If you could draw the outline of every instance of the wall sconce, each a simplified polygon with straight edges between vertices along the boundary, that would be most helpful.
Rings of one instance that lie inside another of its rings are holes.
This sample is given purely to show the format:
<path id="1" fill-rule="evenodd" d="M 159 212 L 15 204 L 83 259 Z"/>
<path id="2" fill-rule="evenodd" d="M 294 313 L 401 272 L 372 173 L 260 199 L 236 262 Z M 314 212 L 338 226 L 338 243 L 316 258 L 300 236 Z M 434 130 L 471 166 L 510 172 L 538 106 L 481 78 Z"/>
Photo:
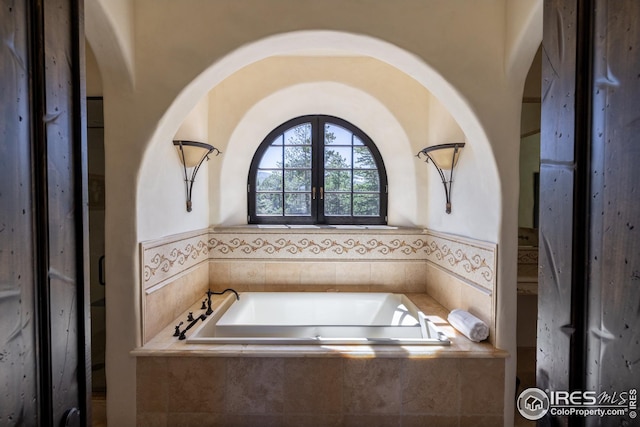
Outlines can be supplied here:
<path id="1" fill-rule="evenodd" d="M 191 197 L 193 184 L 197 173 L 204 160 L 209 158 L 210 153 L 215 152 L 216 156 L 222 152 L 211 145 L 206 143 L 184 140 L 174 140 L 173 143 L 177 151 L 183 165 L 187 197 L 186 206 L 187 212 L 192 212 L 192 204 Z M 189 178 L 187 169 L 191 169 L 191 175 Z"/>
<path id="2" fill-rule="evenodd" d="M 425 163 L 431 161 L 436 168 L 441 178 L 444 188 L 446 200 L 446 213 L 451 213 L 451 193 L 453 178 L 453 170 L 458 160 L 461 150 L 466 144 L 462 142 L 450 143 L 437 145 L 424 148 L 415 156 L 422 159 L 421 155 L 426 156 Z M 445 175 L 445 170 L 450 170 L 448 181 Z"/>

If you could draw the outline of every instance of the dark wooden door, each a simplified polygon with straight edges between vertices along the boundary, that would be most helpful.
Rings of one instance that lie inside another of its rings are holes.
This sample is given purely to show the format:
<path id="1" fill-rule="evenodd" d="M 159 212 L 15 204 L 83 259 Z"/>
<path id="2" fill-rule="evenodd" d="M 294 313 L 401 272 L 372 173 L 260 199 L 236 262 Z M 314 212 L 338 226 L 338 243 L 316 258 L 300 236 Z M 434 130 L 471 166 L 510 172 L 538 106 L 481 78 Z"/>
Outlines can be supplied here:
<path id="1" fill-rule="evenodd" d="M 619 396 L 640 385 L 640 228 L 640 3 L 636 0 L 544 0 L 544 17 L 540 192 L 540 255 L 537 384 L 542 390 L 563 391 L 587 390 Z M 595 417 L 545 417 L 539 425 L 599 426 L 638 425 L 638 421 L 628 414 L 619 416 Z"/>
<path id="2" fill-rule="evenodd" d="M 2 0 L 0 19 L 0 197 L 0 426 L 42 426 L 87 425 L 90 415 L 88 392 L 90 381 L 90 360 L 88 350 L 88 311 L 86 283 L 86 154 L 84 130 L 83 49 L 84 43 L 81 0 L 35 0 L 28 2 Z"/>
<path id="3" fill-rule="evenodd" d="M 585 387 L 610 394 L 640 388 L 640 2 L 634 0 L 618 1 L 597 0 L 594 8 L 592 101 L 592 130 L 589 175 L 590 184 L 587 198 L 589 205 L 589 252 L 585 351 Z M 623 416 L 609 419 L 609 425 L 640 425 L 638 418 L 633 419 Z M 586 425 L 599 425 L 592 419 Z"/>

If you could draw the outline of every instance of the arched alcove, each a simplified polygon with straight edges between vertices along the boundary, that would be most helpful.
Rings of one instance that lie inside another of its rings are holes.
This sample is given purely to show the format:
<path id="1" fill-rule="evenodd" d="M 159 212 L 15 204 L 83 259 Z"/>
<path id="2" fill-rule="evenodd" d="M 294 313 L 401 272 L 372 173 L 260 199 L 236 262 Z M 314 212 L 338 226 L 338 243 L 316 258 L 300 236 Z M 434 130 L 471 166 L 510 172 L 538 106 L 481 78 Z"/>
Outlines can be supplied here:
<path id="1" fill-rule="evenodd" d="M 454 232 L 484 239 L 495 239 L 500 222 L 501 212 L 500 184 L 491 145 L 479 121 L 466 101 L 450 83 L 421 59 L 387 42 L 367 36 L 331 31 L 302 31 L 267 37 L 240 48 L 214 63 L 183 89 L 165 113 L 147 146 L 139 177 L 138 192 L 138 224 L 141 240 L 167 234 L 167 230 L 150 230 L 145 226 L 148 222 L 148 216 L 144 209 L 150 193 L 149 188 L 155 186 L 158 192 L 157 173 L 151 172 L 158 164 L 158 153 L 171 151 L 165 148 L 184 119 L 204 95 L 227 78 L 247 66 L 268 57 L 276 55 L 315 55 L 339 52 L 343 55 L 367 56 L 390 65 L 411 78 L 432 93 L 454 119 L 463 132 L 467 139 L 469 164 L 482 165 L 481 171 L 483 178 L 481 185 L 469 189 L 467 198 L 461 190 L 461 185 L 457 190 L 463 208 L 472 207 L 476 201 L 482 199 L 492 211 L 484 216 L 471 216 L 472 210 L 460 209 L 449 218 L 445 218 L 443 210 L 432 209 L 422 215 L 410 213 L 403 218 L 398 214 L 398 222 L 427 226 L 432 222 L 442 231 Z M 182 230 L 173 229 L 168 232 L 186 231 L 205 226 L 200 216 L 194 226 L 184 225 L 194 221 L 195 217 L 187 218 L 186 213 L 174 211 L 166 221 L 171 224 L 181 224 L 187 227 Z M 229 221 L 229 215 L 216 212 L 217 208 L 209 215 L 212 222 Z M 418 174 L 412 174 L 416 181 L 431 173 L 418 170 Z M 409 187 L 410 197 L 416 197 L 415 189 L 418 184 L 414 182 Z M 473 182 L 473 177 L 463 173 L 457 176 L 461 182 L 466 179 Z M 431 186 L 441 186 L 431 174 Z M 256 134 L 256 144 L 264 136 Z M 418 146 L 423 142 L 413 140 L 413 144 Z M 333 99 L 333 104 L 341 96 L 337 94 Z M 386 110 L 384 106 L 378 105 L 380 111 Z M 476 172 L 481 168 L 475 167 L 470 169 Z M 304 114 L 304 107 L 297 115 Z M 280 117 L 283 121 L 292 117 Z M 424 203 L 424 199 L 412 204 Z M 220 182 L 212 187 L 222 186 Z M 456 217 L 466 211 L 465 215 Z"/>
<path id="2" fill-rule="evenodd" d="M 248 110 L 233 132 L 223 159 L 221 159 L 219 176 L 215 179 L 219 184 L 212 187 L 211 219 L 213 224 L 236 225 L 246 220 L 247 195 L 246 186 L 249 167 L 253 154 L 262 140 L 273 128 L 294 117 L 310 114 L 324 114 L 340 117 L 365 130 L 376 144 L 382 155 L 389 178 L 389 223 L 396 225 L 413 225 L 417 223 L 417 185 L 415 170 L 416 164 L 409 138 L 396 118 L 382 103 L 367 93 L 343 84 L 332 82 L 319 82 L 296 85 L 283 89 L 263 99 Z M 366 104 L 367 110 L 358 107 Z"/>

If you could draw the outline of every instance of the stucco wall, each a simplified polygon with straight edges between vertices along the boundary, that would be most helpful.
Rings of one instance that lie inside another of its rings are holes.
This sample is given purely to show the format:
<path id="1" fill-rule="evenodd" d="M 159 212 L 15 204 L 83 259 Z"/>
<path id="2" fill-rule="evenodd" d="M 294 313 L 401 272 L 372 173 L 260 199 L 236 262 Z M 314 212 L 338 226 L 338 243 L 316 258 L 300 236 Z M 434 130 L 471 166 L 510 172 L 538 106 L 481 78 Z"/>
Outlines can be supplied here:
<path id="1" fill-rule="evenodd" d="M 340 56 L 336 57 L 291 55 L 268 58 L 246 66 L 227 78 L 203 95 L 197 107 L 187 115 L 175 136 L 200 134 L 200 140 L 209 142 L 225 153 L 219 157 L 213 157 L 200 172 L 194 188 L 194 211 L 186 216 L 180 200 L 185 194 L 176 185 L 181 175 L 176 170 L 177 158 L 167 147 L 171 144 L 166 135 L 159 135 L 149 149 L 140 174 L 138 221 L 138 234 L 141 241 L 203 227 L 204 214 L 209 211 L 209 224 L 236 225 L 246 223 L 247 203 L 245 187 L 251 159 L 260 142 L 271 130 L 289 119 L 306 114 L 328 114 L 344 118 L 359 127 L 373 139 L 382 154 L 389 177 L 389 224 L 407 226 L 426 225 L 429 218 L 443 218 L 444 194 L 437 172 L 414 157 L 421 148 L 435 144 L 466 140 L 466 136 L 450 113 L 434 95 L 414 79 L 387 63 L 369 57 Z M 485 174 L 483 162 L 491 162 L 491 151 L 480 149 L 470 140 L 464 154 L 466 169 L 457 173 L 456 200 L 460 205 L 453 215 L 460 220 L 440 220 L 435 223 L 439 228 L 465 235 L 495 240 L 495 217 L 490 210 L 477 211 L 468 208 L 487 201 L 496 208 L 499 184 L 494 173 L 482 179 L 489 192 L 478 192 L 473 176 L 478 173 Z M 209 194 L 205 191 L 208 173 Z M 201 128 L 208 123 L 208 134 Z M 208 109 L 202 106 L 208 98 Z"/>

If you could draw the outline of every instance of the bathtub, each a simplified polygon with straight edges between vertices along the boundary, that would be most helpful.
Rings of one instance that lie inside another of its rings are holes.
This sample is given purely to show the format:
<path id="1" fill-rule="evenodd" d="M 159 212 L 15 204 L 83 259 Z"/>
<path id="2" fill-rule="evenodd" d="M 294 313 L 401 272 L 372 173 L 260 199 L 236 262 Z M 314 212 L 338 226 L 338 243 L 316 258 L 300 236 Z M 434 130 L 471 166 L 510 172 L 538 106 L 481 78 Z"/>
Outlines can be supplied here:
<path id="1" fill-rule="evenodd" d="M 221 305 L 187 339 L 187 343 L 216 344 L 273 344 L 370 345 L 448 345 L 450 341 L 405 295 L 390 293 L 343 293 L 307 292 L 242 292 L 238 301 L 232 293 L 226 297 Z"/>

